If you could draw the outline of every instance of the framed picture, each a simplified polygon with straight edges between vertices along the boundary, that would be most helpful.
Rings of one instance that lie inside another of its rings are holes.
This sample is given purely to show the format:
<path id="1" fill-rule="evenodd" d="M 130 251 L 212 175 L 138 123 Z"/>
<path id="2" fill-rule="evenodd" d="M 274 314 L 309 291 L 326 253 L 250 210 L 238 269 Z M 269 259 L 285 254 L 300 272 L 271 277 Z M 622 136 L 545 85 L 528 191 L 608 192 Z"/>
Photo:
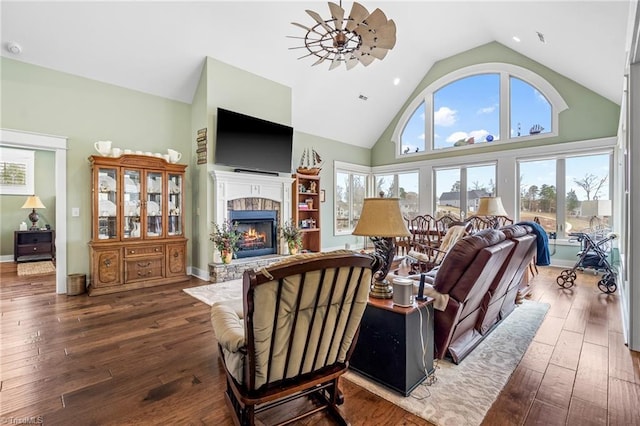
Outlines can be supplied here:
<path id="1" fill-rule="evenodd" d="M 325 191 L 326 190 L 322 189 L 320 191 L 320 202 L 325 202 L 325 195 L 326 197 Z"/>
<path id="2" fill-rule="evenodd" d="M 35 151 L 0 147 L 0 194 L 5 195 L 34 195 L 34 173 Z"/>

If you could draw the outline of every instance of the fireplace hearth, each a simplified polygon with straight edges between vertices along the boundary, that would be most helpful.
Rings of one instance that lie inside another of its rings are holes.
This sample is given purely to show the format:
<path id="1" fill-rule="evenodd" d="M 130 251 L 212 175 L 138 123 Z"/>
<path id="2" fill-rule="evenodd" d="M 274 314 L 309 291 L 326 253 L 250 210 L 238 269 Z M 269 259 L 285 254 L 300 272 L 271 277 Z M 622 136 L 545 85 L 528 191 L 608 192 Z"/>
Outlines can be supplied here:
<path id="1" fill-rule="evenodd" d="M 229 220 L 238 224 L 238 230 L 241 234 L 236 255 L 237 258 L 242 258 L 267 255 L 277 253 L 277 211 L 273 210 L 229 210 Z"/>

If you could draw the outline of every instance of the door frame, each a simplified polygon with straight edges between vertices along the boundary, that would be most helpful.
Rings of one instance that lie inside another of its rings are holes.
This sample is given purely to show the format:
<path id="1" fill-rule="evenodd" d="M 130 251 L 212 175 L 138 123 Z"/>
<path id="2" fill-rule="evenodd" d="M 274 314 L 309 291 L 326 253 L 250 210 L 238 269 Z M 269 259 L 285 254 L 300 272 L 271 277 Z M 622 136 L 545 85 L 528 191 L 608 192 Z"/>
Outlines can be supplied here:
<path id="1" fill-rule="evenodd" d="M 41 134 L 16 130 L 0 129 L 0 146 L 49 151 L 55 152 L 55 176 L 56 206 L 55 210 L 56 232 L 56 293 L 64 295 L 67 291 L 66 277 L 67 273 L 67 220 L 66 171 L 67 137 Z"/>

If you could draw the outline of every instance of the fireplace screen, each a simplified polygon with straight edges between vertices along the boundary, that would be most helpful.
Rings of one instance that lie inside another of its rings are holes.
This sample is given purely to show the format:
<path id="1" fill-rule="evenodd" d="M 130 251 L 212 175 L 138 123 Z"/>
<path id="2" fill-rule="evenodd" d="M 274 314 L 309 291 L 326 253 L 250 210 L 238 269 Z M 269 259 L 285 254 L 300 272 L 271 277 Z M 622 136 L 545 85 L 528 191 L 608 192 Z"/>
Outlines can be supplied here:
<path id="1" fill-rule="evenodd" d="M 277 225 L 277 212 L 269 210 L 231 210 L 229 216 L 231 221 L 238 224 L 238 230 L 241 234 L 236 255 L 239 258 L 265 255 L 277 253 L 277 240 L 276 235 Z"/>

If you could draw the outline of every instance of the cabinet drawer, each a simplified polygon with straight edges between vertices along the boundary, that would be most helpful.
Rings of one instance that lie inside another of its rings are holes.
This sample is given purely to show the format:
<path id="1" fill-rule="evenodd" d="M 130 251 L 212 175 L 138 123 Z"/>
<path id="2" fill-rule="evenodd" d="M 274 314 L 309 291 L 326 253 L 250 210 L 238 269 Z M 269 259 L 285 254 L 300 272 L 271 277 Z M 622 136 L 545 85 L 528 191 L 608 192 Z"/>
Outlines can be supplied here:
<path id="1" fill-rule="evenodd" d="M 125 258 L 128 257 L 143 255 L 162 254 L 164 253 L 164 245 L 150 245 L 148 246 L 141 246 L 125 247 L 124 254 L 125 252 Z"/>
<path id="2" fill-rule="evenodd" d="M 121 252 L 117 249 L 113 249 L 111 250 L 96 250 L 92 251 L 92 274 L 91 285 L 96 288 L 117 286 L 123 284 L 120 271 Z"/>
<path id="3" fill-rule="evenodd" d="M 38 243 L 34 244 L 26 244 L 17 246 L 17 252 L 18 256 L 23 256 L 28 255 L 39 254 L 43 253 L 50 254 L 51 252 L 51 243 Z"/>
<path id="4" fill-rule="evenodd" d="M 164 257 L 152 257 L 154 258 L 134 259 L 129 259 L 125 261 L 125 283 L 153 279 L 162 278 L 164 275 Z"/>

